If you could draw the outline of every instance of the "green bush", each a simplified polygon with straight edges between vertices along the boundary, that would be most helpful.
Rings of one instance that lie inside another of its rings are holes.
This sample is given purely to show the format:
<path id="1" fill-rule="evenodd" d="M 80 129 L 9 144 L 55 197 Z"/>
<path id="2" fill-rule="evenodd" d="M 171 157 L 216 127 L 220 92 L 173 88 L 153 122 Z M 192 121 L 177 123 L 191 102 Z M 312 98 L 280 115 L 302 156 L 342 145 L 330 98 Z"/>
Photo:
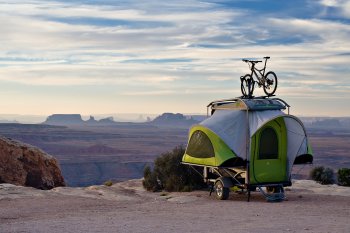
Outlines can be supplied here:
<path id="1" fill-rule="evenodd" d="M 110 180 L 108 180 L 104 182 L 104 185 L 107 186 L 112 186 L 113 184 L 114 183 Z"/>
<path id="2" fill-rule="evenodd" d="M 311 170 L 310 175 L 312 179 L 319 183 L 324 185 L 327 184 L 333 184 L 334 182 L 334 171 L 330 168 L 325 168 L 322 166 L 318 166 Z"/>
<path id="3" fill-rule="evenodd" d="M 348 168 L 342 168 L 338 170 L 338 184 L 342 186 L 350 186 L 350 169 Z"/>
<path id="4" fill-rule="evenodd" d="M 144 179 L 142 183 L 144 187 L 147 191 L 152 191 L 154 192 L 160 190 L 160 186 L 155 173 L 150 170 L 152 169 L 148 166 L 146 166 L 144 170 Z"/>
<path id="5" fill-rule="evenodd" d="M 154 165 L 154 169 L 152 172 L 149 166 L 146 166 L 144 170 L 144 176 L 143 185 L 147 191 L 158 191 L 162 190 L 169 191 L 190 191 L 195 189 L 199 189 L 205 186 L 202 177 L 194 170 L 190 167 L 186 165 L 181 164 L 182 157 L 186 151 L 182 146 L 174 148 L 172 151 L 165 153 L 161 154 L 155 161 Z"/>

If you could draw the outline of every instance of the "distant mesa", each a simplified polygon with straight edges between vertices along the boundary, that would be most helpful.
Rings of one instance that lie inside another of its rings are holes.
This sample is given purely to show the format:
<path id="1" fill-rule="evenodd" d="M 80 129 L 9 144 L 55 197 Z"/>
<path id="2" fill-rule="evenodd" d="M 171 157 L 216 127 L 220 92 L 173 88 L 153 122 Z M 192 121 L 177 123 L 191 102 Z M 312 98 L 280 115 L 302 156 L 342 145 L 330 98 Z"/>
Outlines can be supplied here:
<path id="1" fill-rule="evenodd" d="M 350 118 L 348 117 L 301 117 L 302 122 L 304 123 L 305 127 L 309 128 L 318 129 L 345 129 L 350 127 Z"/>
<path id="2" fill-rule="evenodd" d="M 192 117 L 187 117 L 182 114 L 178 113 L 174 114 L 175 113 L 163 113 L 163 114 L 155 118 L 151 123 L 151 124 L 159 126 L 177 127 L 182 126 L 189 126 L 198 123 L 198 121 L 193 119 Z"/>
<path id="3" fill-rule="evenodd" d="M 73 125 L 95 125 L 97 124 L 102 125 L 106 125 L 114 124 L 118 123 L 114 121 L 113 117 L 109 117 L 99 120 L 97 120 L 92 116 L 86 121 L 83 120 L 80 114 L 54 114 L 49 116 L 48 116 L 46 120 L 43 124 L 52 125 L 62 125 L 66 126 Z"/>
<path id="4" fill-rule="evenodd" d="M 91 117 L 85 122 L 89 124 L 95 124 L 99 122 L 96 120 L 95 119 L 93 116 L 89 116 Z"/>
<path id="5" fill-rule="evenodd" d="M 330 128 L 328 127 L 338 128 L 342 127 L 342 125 L 339 120 L 335 119 L 322 119 L 312 123 L 312 126 L 315 127 L 315 126 L 317 127 L 321 127 L 328 128 L 326 127 Z"/>
<path id="6" fill-rule="evenodd" d="M 71 125 L 97 125 L 101 126 L 106 125 L 114 125 L 120 127 L 187 127 L 200 122 L 192 116 L 188 117 L 179 113 L 173 114 L 175 113 L 164 113 L 152 120 L 148 117 L 146 122 L 141 123 L 123 122 L 118 122 L 114 121 L 113 117 L 109 117 L 97 120 L 92 116 L 86 121 L 83 120 L 80 114 L 54 114 L 48 117 L 43 124 L 50 125 L 73 126 Z"/>
<path id="7" fill-rule="evenodd" d="M 0 123 L 10 124 L 13 123 L 15 124 L 20 123 L 16 120 L 12 120 L 0 119 Z"/>
<path id="8" fill-rule="evenodd" d="M 104 118 L 100 120 L 99 119 L 99 123 L 106 124 L 112 124 L 116 123 L 113 118 L 114 117 L 106 117 L 108 118 Z"/>
<path id="9" fill-rule="evenodd" d="M 84 122 L 80 114 L 54 114 L 52 115 L 47 117 L 46 121 L 44 122 L 43 123 L 43 124 L 54 125 L 70 125 L 83 124 Z"/>
<path id="10" fill-rule="evenodd" d="M 98 120 L 96 120 L 93 116 L 89 116 L 91 117 L 86 121 L 82 121 L 86 124 L 92 125 L 97 124 L 102 125 L 100 124 L 106 125 L 114 124 L 118 123 L 114 121 L 113 117 L 109 117 Z"/>
<path id="11" fill-rule="evenodd" d="M 177 121 L 180 121 L 187 120 L 185 116 L 183 114 L 177 113 L 176 114 L 170 113 L 163 113 L 163 114 L 157 117 L 153 120 L 154 123 L 159 122 Z"/>

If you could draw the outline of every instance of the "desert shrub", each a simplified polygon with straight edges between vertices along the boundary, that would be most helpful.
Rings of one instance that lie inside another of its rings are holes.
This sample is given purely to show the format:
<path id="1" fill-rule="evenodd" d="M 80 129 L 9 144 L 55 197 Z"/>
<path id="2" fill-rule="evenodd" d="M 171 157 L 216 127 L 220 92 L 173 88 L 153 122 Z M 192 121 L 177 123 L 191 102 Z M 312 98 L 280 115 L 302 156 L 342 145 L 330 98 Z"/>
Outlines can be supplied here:
<path id="1" fill-rule="evenodd" d="M 147 191 L 152 191 L 154 192 L 160 190 L 160 186 L 155 173 L 150 170 L 152 169 L 148 166 L 146 166 L 144 170 L 144 181 L 143 179 L 142 183 L 144 187 Z"/>
<path id="2" fill-rule="evenodd" d="M 338 177 L 338 184 L 342 186 L 350 186 L 350 169 L 348 168 L 342 168 L 340 169 L 339 169 L 337 173 Z"/>
<path id="3" fill-rule="evenodd" d="M 104 185 L 107 186 L 112 186 L 113 184 L 114 183 L 110 180 L 108 180 L 104 182 Z"/>
<path id="4" fill-rule="evenodd" d="M 334 171 L 330 168 L 325 168 L 322 166 L 318 166 L 311 170 L 310 175 L 312 179 L 319 183 L 324 185 L 327 184 L 333 184 L 334 182 Z"/>
<path id="5" fill-rule="evenodd" d="M 323 173 L 324 169 L 324 167 L 322 166 L 317 167 L 313 168 L 310 172 L 310 176 L 312 180 L 319 181 L 322 173 Z"/>
<path id="6" fill-rule="evenodd" d="M 144 178 L 143 185 L 147 190 L 152 191 L 158 191 L 162 190 L 171 191 L 190 191 L 194 189 L 198 189 L 204 187 L 204 183 L 202 177 L 194 170 L 190 167 L 186 165 L 181 164 L 182 157 L 185 153 L 185 149 L 181 146 L 180 146 L 173 149 L 172 151 L 161 154 L 155 161 L 153 171 L 147 166 L 144 171 Z"/>

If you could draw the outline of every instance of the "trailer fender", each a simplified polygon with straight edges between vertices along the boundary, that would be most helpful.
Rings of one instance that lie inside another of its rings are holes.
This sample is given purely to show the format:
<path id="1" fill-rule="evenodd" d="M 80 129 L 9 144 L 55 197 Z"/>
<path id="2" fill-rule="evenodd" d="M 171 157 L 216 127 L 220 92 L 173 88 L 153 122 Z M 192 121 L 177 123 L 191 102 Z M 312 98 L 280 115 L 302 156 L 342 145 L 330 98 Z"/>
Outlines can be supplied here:
<path id="1" fill-rule="evenodd" d="M 233 183 L 229 177 L 221 177 L 217 179 L 216 178 L 215 184 L 220 180 L 224 186 L 225 187 L 230 188 L 234 186 Z"/>

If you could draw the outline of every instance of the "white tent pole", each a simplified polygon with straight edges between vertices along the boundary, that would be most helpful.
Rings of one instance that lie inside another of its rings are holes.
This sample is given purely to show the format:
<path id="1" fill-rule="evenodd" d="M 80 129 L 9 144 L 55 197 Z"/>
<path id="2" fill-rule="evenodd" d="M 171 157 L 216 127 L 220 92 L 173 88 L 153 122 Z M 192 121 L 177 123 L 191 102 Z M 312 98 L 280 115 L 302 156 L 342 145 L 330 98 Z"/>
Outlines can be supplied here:
<path id="1" fill-rule="evenodd" d="M 246 112 L 247 122 L 247 128 L 246 126 L 247 130 L 246 143 L 246 160 L 249 161 L 249 139 L 250 135 L 248 134 L 250 134 L 249 130 L 250 132 L 249 125 L 249 112 L 247 108 Z"/>
<path id="2" fill-rule="evenodd" d="M 249 119 L 249 110 L 248 107 L 246 111 L 247 123 L 247 128 L 246 145 L 246 156 L 247 166 L 246 177 L 246 181 L 248 192 L 248 197 L 247 201 L 249 202 L 250 198 L 250 186 L 249 188 L 250 180 L 250 174 L 249 176 L 250 164 L 249 152 L 250 144 L 250 136 Z"/>

